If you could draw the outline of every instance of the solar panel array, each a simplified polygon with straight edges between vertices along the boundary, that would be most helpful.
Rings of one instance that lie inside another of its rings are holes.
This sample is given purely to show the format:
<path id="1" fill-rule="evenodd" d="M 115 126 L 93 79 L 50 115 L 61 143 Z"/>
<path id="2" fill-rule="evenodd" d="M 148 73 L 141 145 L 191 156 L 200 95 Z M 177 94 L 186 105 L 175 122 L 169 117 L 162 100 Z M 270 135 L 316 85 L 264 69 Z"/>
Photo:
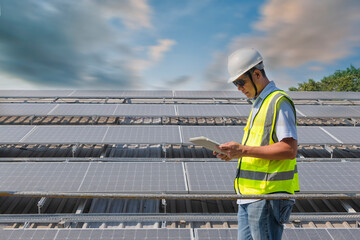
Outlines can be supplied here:
<path id="1" fill-rule="evenodd" d="M 336 163 L 323 162 L 311 163 L 305 163 L 301 162 L 297 164 L 300 184 L 300 189 L 302 193 L 308 192 L 312 193 L 351 192 L 360 192 L 360 187 L 358 183 L 360 180 L 360 163 L 356 162 Z M 189 162 L 185 164 L 189 185 L 189 193 L 215 193 L 234 193 L 233 183 L 236 172 L 237 164 L 234 160 L 231 162 L 226 163 L 222 162 L 211 162 L 203 163 Z"/>
<path id="2" fill-rule="evenodd" d="M 251 110 L 251 105 L 233 104 L 144 104 L 64 104 L 18 103 L 0 104 L 0 116 L 89 116 L 106 116 L 151 117 L 159 117 L 163 116 L 172 117 L 238 117 L 248 117 Z M 360 107 L 354 106 L 310 105 L 296 105 L 297 117 L 326 118 L 343 118 L 360 117 Z"/>
<path id="3" fill-rule="evenodd" d="M 360 188 L 359 184 L 360 178 L 360 173 L 359 171 L 360 163 L 356 162 L 341 163 L 337 162 L 333 163 L 325 162 L 322 163 L 316 162 L 312 163 L 298 163 L 298 168 L 300 183 L 300 188 L 302 192 L 360 192 Z"/>
<path id="4" fill-rule="evenodd" d="M 284 229 L 282 240 L 309 240 L 320 239 L 325 240 L 329 239 L 334 240 L 358 240 L 360 235 L 360 229 L 352 228 L 336 229 L 326 228 L 328 229 L 314 228 L 302 228 L 292 229 L 286 228 L 288 229 Z M 237 240 L 237 229 L 195 229 L 195 240 L 216 240 L 220 239 L 227 240 Z"/>
<path id="5" fill-rule="evenodd" d="M 237 161 L 227 162 L 109 162 L 105 163 L 91 162 L 60 162 L 0 163 L 0 192 L 24 191 L 39 192 L 122 193 L 234 193 L 233 182 L 236 173 Z M 0 126 L 0 144 L 7 144 L 182 144 L 190 144 L 189 137 L 206 136 L 220 143 L 234 141 L 241 142 L 244 126 L 143 126 L 108 126 L 104 125 L 72 126 L 18 126 Z M 173 117 L 248 117 L 252 105 L 216 104 L 49 104 L 14 103 L 0 105 L 0 116 L 80 116 Z M 0 230 L 0 239 L 155 239 L 192 239 L 190 229 L 24 229 Z M 308 163 L 300 162 L 298 166 L 301 193 L 338 193 L 347 192 L 360 193 L 360 162 L 316 162 Z M 163 98 L 192 99 L 246 99 L 244 95 L 237 91 L 122 91 L 110 90 L 106 91 L 78 90 L 49 91 L 0 91 L 0 97 L 34 98 L 39 97 L 56 98 L 144 98 L 159 99 Z M 307 127 L 298 127 L 299 144 L 360 144 L 360 127 Z M 283 239 L 357 239 L 360 234 L 360 229 L 285 229 Z M 322 118 L 339 117 L 343 118 L 360 117 L 360 106 L 296 105 L 298 117 L 311 117 Z M 360 93 L 306 92 L 289 92 L 292 99 L 343 99 L 347 100 L 360 99 Z M 237 239 L 237 229 L 195 229 L 195 239 Z"/>
<path id="6" fill-rule="evenodd" d="M 62 240 L 66 239 L 73 240 L 88 240 L 92 239 L 101 240 L 152 240 L 158 239 L 165 240 L 171 239 L 184 240 L 191 240 L 191 230 L 178 228 L 168 229 L 164 228 L 156 229 L 43 229 L 39 229 L 6 229 L 0 230 L 0 239 L 5 240 L 27 240 L 31 239 L 54 240 Z"/>
<path id="7" fill-rule="evenodd" d="M 158 162 L 145 163 L 133 162 L 109 163 L 53 163 L 46 162 L 42 163 L 0 163 L 0 191 L 7 192 L 17 191 L 62 192 L 113 192 L 136 193 L 187 193 L 187 188 L 185 182 L 185 175 L 183 171 L 182 163 Z"/>
<path id="8" fill-rule="evenodd" d="M 230 162 L 186 162 L 183 169 L 183 163 L 175 162 L 127 162 L 105 163 L 51 163 L 47 162 L 41 163 L 0 163 L 0 191 L 4 192 L 21 191 L 36 191 L 45 192 L 49 191 L 70 192 L 92 192 L 96 193 L 107 192 L 138 193 L 234 193 L 233 183 L 238 163 L 234 160 Z M 301 193 L 330 193 L 353 192 L 360 193 L 360 162 L 325 162 L 309 163 L 299 162 L 298 167 Z"/>
<path id="9" fill-rule="evenodd" d="M 241 142 L 243 133 L 243 126 L 189 126 L 149 125 L 111 126 L 93 126 L 89 125 L 73 126 L 67 126 L 63 125 L 59 126 L 32 126 L 22 125 L 12 126 L 4 125 L 0 127 L 0 144 L 13 144 L 17 143 L 30 144 L 74 144 L 78 143 L 87 144 L 99 144 L 103 143 L 110 144 L 175 144 L 191 144 L 188 139 L 192 137 L 204 136 L 220 143 L 235 141 Z M 298 129 L 299 144 L 332 144 L 336 145 L 343 144 L 360 144 L 360 129 L 356 127 L 328 127 L 300 126 Z"/>
<path id="10" fill-rule="evenodd" d="M 298 114 L 298 116 L 309 117 L 322 117 L 329 118 L 334 117 L 334 118 L 338 117 L 347 118 L 356 117 L 360 117 L 360 109 L 352 106 L 342 106 L 322 105 L 296 105 L 296 110 Z"/>
<path id="11" fill-rule="evenodd" d="M 203 98 L 211 99 L 215 98 L 230 99 L 246 99 L 245 95 L 238 91 L 175 91 L 165 90 L 161 91 L 133 90 L 122 91 L 124 90 L 0 90 L 0 97 L 5 98 L 20 98 L 43 97 L 82 98 L 187 98 L 198 99 Z M 329 99 L 360 100 L 360 92 L 327 92 L 315 91 L 317 92 L 305 91 L 286 91 L 292 99 L 304 100 L 325 99 Z"/>
<path id="12" fill-rule="evenodd" d="M 25 240 L 32 239 L 55 240 L 69 239 L 88 240 L 92 239 L 105 240 L 115 240 L 119 239 L 128 240 L 151 240 L 160 239 L 165 240 L 169 239 L 188 240 L 192 239 L 191 229 L 177 228 L 168 229 L 164 228 L 159 229 L 4 229 L 0 230 L 0 238 L 4 240 Z M 352 228 L 336 229 L 308 228 L 288 229 L 284 229 L 282 240 L 310 240 L 314 239 L 351 240 L 357 240 L 360 233 L 360 229 Z M 216 240 L 220 239 L 225 240 L 237 240 L 237 229 L 231 228 L 215 229 L 217 228 L 208 229 L 194 228 L 195 240 Z"/>

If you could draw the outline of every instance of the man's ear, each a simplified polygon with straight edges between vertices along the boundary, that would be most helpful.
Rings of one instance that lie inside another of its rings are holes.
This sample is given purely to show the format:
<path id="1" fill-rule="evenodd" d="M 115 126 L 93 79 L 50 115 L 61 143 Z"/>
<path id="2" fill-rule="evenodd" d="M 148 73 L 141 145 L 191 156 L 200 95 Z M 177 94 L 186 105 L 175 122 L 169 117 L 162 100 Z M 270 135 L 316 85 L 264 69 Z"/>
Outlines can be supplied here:
<path id="1" fill-rule="evenodd" d="M 256 69 L 254 71 L 255 76 L 257 79 L 258 81 L 262 76 L 262 74 L 260 70 Z"/>

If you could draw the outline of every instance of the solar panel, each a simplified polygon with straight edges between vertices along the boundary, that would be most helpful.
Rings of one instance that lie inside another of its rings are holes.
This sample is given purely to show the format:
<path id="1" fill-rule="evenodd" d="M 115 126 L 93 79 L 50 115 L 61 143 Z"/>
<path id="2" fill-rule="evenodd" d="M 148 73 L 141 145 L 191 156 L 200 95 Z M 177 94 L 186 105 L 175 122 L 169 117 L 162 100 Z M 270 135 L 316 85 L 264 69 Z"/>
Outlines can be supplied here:
<path id="1" fill-rule="evenodd" d="M 243 133 L 243 126 L 215 126 L 217 127 L 211 126 L 181 126 L 183 143 L 187 144 L 191 144 L 193 143 L 189 142 L 189 138 L 201 136 L 204 136 L 209 138 L 219 143 L 224 143 L 232 141 L 241 142 Z"/>
<path id="2" fill-rule="evenodd" d="M 31 239 L 54 240 L 72 239 L 83 240 L 142 240 L 146 239 L 150 240 L 161 239 L 173 239 L 186 240 L 191 239 L 191 229 L 184 229 L 178 228 L 168 229 L 164 228 L 154 229 L 88 229 L 39 229 L 6 229 L 0 230 L 0 238 L 3 240 L 26 240 Z"/>
<path id="3" fill-rule="evenodd" d="M 333 239 L 327 231 L 327 229 L 322 229 L 316 228 L 318 229 L 313 229 L 307 228 L 309 229 L 284 229 L 282 240 L 307 240 L 320 239 L 322 240 Z"/>
<path id="4" fill-rule="evenodd" d="M 345 144 L 360 144 L 360 128 L 358 127 L 323 127 L 324 130 L 328 132 L 335 137 Z"/>
<path id="5" fill-rule="evenodd" d="M 85 97 L 92 98 L 90 97 L 99 98 L 107 98 L 105 97 L 114 98 L 123 98 L 123 92 L 125 91 L 119 90 L 77 90 L 70 94 L 71 97 Z"/>
<path id="6" fill-rule="evenodd" d="M 116 104 L 58 104 L 58 106 L 52 111 L 47 115 L 58 116 L 113 116 L 113 114 L 116 108 Z"/>
<path id="7" fill-rule="evenodd" d="M 178 111 L 178 116 L 185 117 L 239 117 L 239 114 L 235 108 L 235 105 L 230 105 L 226 104 L 218 105 L 213 104 L 209 105 L 201 104 L 180 104 L 182 105 L 177 105 Z"/>
<path id="8" fill-rule="evenodd" d="M 38 126 L 33 132 L 23 139 L 22 143 L 45 144 L 70 144 L 75 143 L 92 144 L 101 143 L 104 136 L 108 127 L 102 126 Z"/>
<path id="9" fill-rule="evenodd" d="M 220 229 L 213 228 L 211 229 L 202 229 L 198 228 L 196 229 L 195 230 L 195 239 L 200 240 L 220 240 L 218 239 L 225 240 L 236 240 L 237 238 L 237 233 L 238 233 L 237 229 L 224 228 Z"/>
<path id="10" fill-rule="evenodd" d="M 36 239 L 47 240 L 54 240 L 59 230 L 55 229 L 1 229 L 0 232 L 0 239 L 5 240 L 27 240 L 31 239 L 38 240 Z"/>
<path id="11" fill-rule="evenodd" d="M 320 163 L 298 163 L 298 168 L 300 183 L 300 192 L 314 192 L 318 193 L 325 192 L 360 192 L 360 188 L 359 184 L 360 178 L 360 163 L 356 162 L 337 162 L 333 163 L 325 162 Z"/>
<path id="12" fill-rule="evenodd" d="M 92 163 L 87 173 L 83 183 L 79 190 L 82 192 L 118 192 L 157 193 L 170 192 L 185 193 L 186 191 L 184 175 L 182 167 L 182 163 L 167 163 L 143 162 L 139 163 L 131 162 L 124 162 L 120 163 Z"/>
<path id="13" fill-rule="evenodd" d="M 356 111 L 352 106 L 333 106 L 327 105 L 329 106 L 321 105 L 315 105 L 317 106 L 309 105 L 298 105 L 297 104 L 296 109 L 300 112 L 306 117 L 336 117 L 340 118 L 351 117 L 360 117 L 360 112 Z"/>
<path id="14" fill-rule="evenodd" d="M 124 97 L 131 98 L 172 98 L 173 96 L 173 92 L 170 90 L 160 90 L 156 91 L 142 90 L 127 90 L 122 93 Z"/>
<path id="15" fill-rule="evenodd" d="M 252 105 L 248 104 L 250 105 L 235 105 L 235 107 L 238 113 L 238 117 L 247 117 L 249 116 L 251 111 Z"/>
<path id="16" fill-rule="evenodd" d="M 22 98 L 35 97 L 65 97 L 70 95 L 73 91 L 74 90 L 1 90 L 0 92 L 0 96 L 3 97 L 18 97 Z"/>
<path id="17" fill-rule="evenodd" d="M 233 182 L 235 177 L 237 166 L 237 161 L 233 160 L 232 162 L 209 162 L 205 163 L 197 162 L 185 163 L 188 180 L 189 186 L 189 192 L 194 193 L 194 192 L 205 193 L 234 193 Z"/>
<path id="18" fill-rule="evenodd" d="M 175 91 L 174 93 L 174 97 L 177 98 L 192 98 L 196 99 L 203 98 L 207 99 L 218 98 L 225 98 L 225 94 L 221 91 Z"/>
<path id="19" fill-rule="evenodd" d="M 174 105 L 166 104 L 118 104 L 115 113 L 114 111 L 114 115 L 119 116 L 129 116 L 136 117 L 141 116 L 150 117 L 154 116 L 157 117 L 168 116 L 168 117 L 172 116 L 176 116 L 175 112 L 175 108 Z"/>
<path id="20" fill-rule="evenodd" d="M 354 111 L 356 111 L 358 113 L 360 113 L 360 106 L 352 106 L 350 107 L 354 109 Z"/>
<path id="21" fill-rule="evenodd" d="M 315 91 L 286 91 L 292 99 L 296 99 L 301 100 L 299 99 L 310 100 L 324 99 L 333 100 L 356 100 L 360 99 L 360 93 L 358 92 L 335 92 Z"/>
<path id="22" fill-rule="evenodd" d="M 318 228 L 301 228 L 303 229 L 295 228 L 286 228 L 283 233 L 282 240 L 310 240 L 317 239 L 328 240 L 326 239 L 341 240 L 345 239 L 348 240 L 355 240 L 359 239 L 360 229 L 352 228 L 342 229 L 338 228 L 334 229 L 328 228 L 324 229 Z M 195 239 L 200 240 L 224 239 L 229 240 L 237 240 L 237 229 L 224 229 L 226 228 L 218 229 L 200 229 L 198 227 L 195 231 Z"/>
<path id="23" fill-rule="evenodd" d="M 180 135 L 178 126 L 115 126 L 109 126 L 109 129 L 104 139 L 103 143 L 125 143 L 132 144 L 130 143 L 141 144 L 152 144 L 152 143 L 156 144 L 167 143 L 172 144 L 170 143 L 176 144 L 181 143 Z"/>
<path id="24" fill-rule="evenodd" d="M 360 163 L 355 162 L 337 163 L 297 163 L 298 167 L 300 186 L 300 190 L 302 193 L 311 192 L 322 192 L 326 193 L 341 192 L 360 192 L 360 188 L 358 184 L 360 180 Z M 233 184 L 237 166 L 237 160 L 233 160 L 230 162 L 193 162 L 185 163 L 190 192 L 214 193 L 215 192 L 234 193 Z"/>
<path id="25" fill-rule="evenodd" d="M 16 104 L 12 103 L 14 104 L 0 104 L 0 116 L 29 116 L 33 115 L 40 116 L 44 116 L 57 106 L 55 105 L 57 104 L 32 104 L 28 103 Z"/>
<path id="26" fill-rule="evenodd" d="M 0 187 L 1 191 L 52 191 L 75 192 L 77 191 L 85 175 L 89 163 L 1 163 L 0 172 Z"/>
<path id="27" fill-rule="evenodd" d="M 322 130 L 318 127 L 306 126 L 307 127 L 299 126 L 301 127 L 297 127 L 298 139 L 298 143 L 301 144 L 338 144 L 340 143 L 324 131 Z"/>
<path id="28" fill-rule="evenodd" d="M 360 235 L 360 229 L 358 228 L 354 228 L 336 229 L 332 229 L 328 228 L 330 229 L 326 229 L 333 239 L 337 239 L 342 240 L 340 239 L 353 240 L 358 240 Z"/>
<path id="29" fill-rule="evenodd" d="M 225 96 L 225 98 L 232 99 L 247 99 L 247 97 L 240 91 L 223 91 L 223 93 Z"/>
<path id="30" fill-rule="evenodd" d="M 0 126 L 0 143 L 4 143 L 8 144 L 15 143 L 19 143 L 22 138 L 31 130 L 36 127 L 32 126 Z"/>

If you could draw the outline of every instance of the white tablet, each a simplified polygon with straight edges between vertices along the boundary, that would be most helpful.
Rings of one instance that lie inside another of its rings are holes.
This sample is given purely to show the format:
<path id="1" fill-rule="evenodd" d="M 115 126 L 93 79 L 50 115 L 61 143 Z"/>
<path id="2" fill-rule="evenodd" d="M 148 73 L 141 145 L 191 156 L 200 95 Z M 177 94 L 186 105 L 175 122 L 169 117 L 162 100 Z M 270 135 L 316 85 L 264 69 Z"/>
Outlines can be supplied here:
<path id="1" fill-rule="evenodd" d="M 197 145 L 199 145 L 216 152 L 218 153 L 227 154 L 223 152 L 222 152 L 218 149 L 215 147 L 217 146 L 221 145 L 220 144 L 206 137 L 200 136 L 202 137 L 198 137 L 190 138 L 189 141 Z"/>

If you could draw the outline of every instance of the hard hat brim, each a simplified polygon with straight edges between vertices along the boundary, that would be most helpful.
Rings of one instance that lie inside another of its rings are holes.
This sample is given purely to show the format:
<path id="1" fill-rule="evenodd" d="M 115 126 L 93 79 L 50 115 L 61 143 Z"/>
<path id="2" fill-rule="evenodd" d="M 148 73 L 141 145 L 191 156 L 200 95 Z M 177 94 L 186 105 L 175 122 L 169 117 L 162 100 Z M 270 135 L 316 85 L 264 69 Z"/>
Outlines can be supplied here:
<path id="1" fill-rule="evenodd" d="M 239 73 L 233 77 L 231 77 L 228 79 L 228 83 L 232 83 L 233 82 L 242 75 L 247 72 L 254 67 L 263 62 L 262 58 L 261 60 L 259 60 L 256 64 L 252 65 L 247 69 Z M 263 68 L 263 64 L 260 65 L 262 65 L 261 68 L 262 70 Z"/>

